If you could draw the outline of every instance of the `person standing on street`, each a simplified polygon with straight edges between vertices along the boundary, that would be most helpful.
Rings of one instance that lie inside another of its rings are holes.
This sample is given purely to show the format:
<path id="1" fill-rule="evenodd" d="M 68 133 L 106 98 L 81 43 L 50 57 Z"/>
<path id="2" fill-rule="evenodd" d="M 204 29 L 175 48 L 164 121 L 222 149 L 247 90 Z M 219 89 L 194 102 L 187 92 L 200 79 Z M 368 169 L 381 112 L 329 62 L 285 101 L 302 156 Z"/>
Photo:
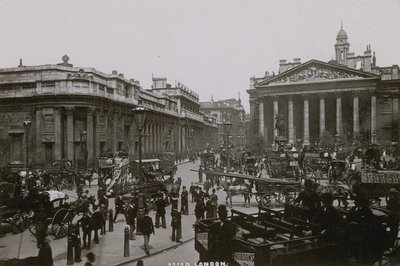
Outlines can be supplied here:
<path id="1" fill-rule="evenodd" d="M 92 221 L 93 225 L 94 237 L 94 243 L 97 244 L 99 243 L 99 238 L 98 231 L 101 230 L 104 222 L 103 219 L 104 219 L 103 215 L 100 211 L 98 205 L 97 205 L 93 207 Z"/>
<path id="2" fill-rule="evenodd" d="M 193 203 L 195 201 L 196 195 L 196 187 L 195 187 L 193 182 L 192 181 L 190 188 L 189 187 L 189 192 L 191 195 L 191 202 Z"/>
<path id="3" fill-rule="evenodd" d="M 171 199 L 170 201 L 172 206 L 171 207 L 171 213 L 174 208 L 178 209 L 178 202 L 179 194 L 180 193 L 176 192 L 175 188 L 172 188 L 170 195 L 170 199 Z"/>
<path id="4" fill-rule="evenodd" d="M 34 219 L 36 228 L 37 248 L 41 248 L 42 244 L 44 243 L 46 239 L 47 229 L 47 216 L 44 207 L 40 207 L 37 211 L 34 212 Z"/>
<path id="5" fill-rule="evenodd" d="M 135 240 L 135 235 L 134 233 L 135 229 L 135 225 L 138 209 L 134 199 L 131 199 L 130 203 L 128 204 L 126 209 L 125 212 L 125 216 L 126 222 L 129 226 L 129 236 L 130 240 Z"/>
<path id="6" fill-rule="evenodd" d="M 159 228 L 160 224 L 160 217 L 162 222 L 162 226 L 165 230 L 166 226 L 166 221 L 165 216 L 166 212 L 165 207 L 167 206 L 166 202 L 163 197 L 163 194 L 160 194 L 155 204 L 156 204 L 156 216 L 155 227 L 158 228 Z"/>
<path id="7" fill-rule="evenodd" d="M 91 239 L 91 232 L 93 227 L 92 223 L 92 219 L 89 215 L 89 211 L 85 211 L 82 218 L 78 221 L 78 224 L 80 224 L 82 228 L 83 236 L 83 241 L 84 245 L 83 248 L 90 249 Z"/>
<path id="8" fill-rule="evenodd" d="M 124 214 L 124 203 L 122 199 L 121 195 L 117 195 L 115 198 L 115 214 L 113 220 L 114 224 L 116 220 L 116 219 L 119 213 L 120 214 Z"/>
<path id="9" fill-rule="evenodd" d="M 177 209 L 173 209 L 171 214 L 172 220 L 171 218 L 172 235 L 171 239 L 173 243 L 174 242 L 176 241 L 177 243 L 181 242 L 181 218 L 182 218 L 181 214 Z"/>
<path id="10" fill-rule="evenodd" d="M 218 196 L 214 193 L 216 192 L 215 189 L 212 189 L 212 194 L 210 196 L 211 202 L 212 214 L 212 218 L 217 218 L 218 201 Z"/>
<path id="11" fill-rule="evenodd" d="M 188 207 L 188 198 L 189 194 L 187 190 L 186 191 L 186 186 L 183 186 L 183 190 L 181 194 L 181 214 L 187 215 L 189 214 Z"/>
<path id="12" fill-rule="evenodd" d="M 155 236 L 155 233 L 152 218 L 148 216 L 148 213 L 146 212 L 144 217 L 138 220 L 138 226 L 140 229 L 143 235 L 144 239 L 144 247 L 145 251 L 148 256 L 150 255 L 149 249 L 149 245 L 150 235 L 152 232 Z"/>
<path id="13" fill-rule="evenodd" d="M 196 203 L 195 208 L 196 224 L 201 220 L 205 218 L 204 216 L 205 208 L 204 200 L 201 198 L 197 198 L 197 199 Z"/>

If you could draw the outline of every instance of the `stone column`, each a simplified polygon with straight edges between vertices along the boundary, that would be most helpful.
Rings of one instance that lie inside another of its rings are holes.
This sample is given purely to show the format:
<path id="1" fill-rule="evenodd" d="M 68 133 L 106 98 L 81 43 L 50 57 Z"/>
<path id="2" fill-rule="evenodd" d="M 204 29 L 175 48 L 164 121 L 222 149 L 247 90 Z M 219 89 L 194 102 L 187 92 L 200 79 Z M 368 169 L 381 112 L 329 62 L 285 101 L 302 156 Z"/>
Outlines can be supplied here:
<path id="1" fill-rule="evenodd" d="M 305 95 L 304 98 L 304 103 L 303 108 L 304 106 L 304 112 L 303 116 L 304 120 L 303 123 L 304 127 L 303 128 L 303 146 L 310 145 L 309 134 L 309 100 L 308 95 Z"/>
<path id="2" fill-rule="evenodd" d="M 355 92 L 353 96 L 353 139 L 356 140 L 357 136 L 358 136 L 360 131 L 359 126 L 359 96 L 358 92 Z"/>
<path id="3" fill-rule="evenodd" d="M 278 130 L 276 128 L 276 118 L 279 112 L 278 98 L 277 97 L 273 97 L 273 133 L 274 131 L 273 138 L 273 145 L 275 139 L 278 135 Z"/>
<path id="4" fill-rule="evenodd" d="M 377 124 L 376 117 L 377 114 L 376 109 L 376 95 L 372 94 L 371 97 L 371 142 L 376 143 L 377 143 L 377 131 L 376 122 Z M 374 133 L 375 135 L 375 140 L 374 137 Z M 373 91 L 372 93 L 374 93 Z"/>
<path id="5" fill-rule="evenodd" d="M 392 140 L 396 142 L 399 142 L 400 132 L 400 124 L 398 112 L 399 110 L 399 98 L 397 93 L 392 95 L 393 102 L 392 117 Z"/>
<path id="6" fill-rule="evenodd" d="M 98 110 L 95 114 L 95 119 L 94 138 L 94 164 L 97 168 L 100 157 L 100 152 L 101 154 L 100 147 L 100 112 L 103 112 L 103 110 Z"/>
<path id="7" fill-rule="evenodd" d="M 113 116 L 113 120 L 112 137 L 112 153 L 115 154 L 118 148 L 118 135 L 117 133 L 119 121 L 119 114 L 116 112 L 114 112 Z"/>
<path id="8" fill-rule="evenodd" d="M 341 97 L 340 95 L 336 95 L 336 133 L 339 133 L 337 134 L 342 135 L 342 114 L 341 101 Z"/>
<path id="9" fill-rule="evenodd" d="M 86 137 L 87 161 L 87 167 L 93 167 L 94 165 L 94 138 L 95 140 L 94 133 L 94 125 L 93 116 L 95 109 L 94 107 L 88 107 L 87 111 L 86 128 L 87 133 Z"/>
<path id="10" fill-rule="evenodd" d="M 105 146 L 105 148 L 106 152 L 109 148 L 111 151 L 111 146 L 110 141 L 111 143 L 109 132 L 110 131 L 109 128 L 110 123 L 109 118 L 110 113 L 109 112 L 104 110 L 104 128 L 103 132 L 104 136 L 104 139 L 106 143 Z M 102 152 L 104 151 L 99 151 Z"/>
<path id="11" fill-rule="evenodd" d="M 74 120 L 73 116 L 74 108 L 73 106 L 69 106 L 65 107 L 67 115 L 67 159 L 73 162 L 74 162 Z"/>
<path id="12" fill-rule="evenodd" d="M 45 163 L 45 158 L 43 150 L 42 138 L 41 131 L 41 120 L 42 122 L 41 108 L 37 108 L 35 111 L 35 134 L 36 154 L 34 155 L 35 159 L 35 164 L 40 164 Z M 34 154 L 33 150 L 32 149 L 32 154 Z"/>
<path id="13" fill-rule="evenodd" d="M 259 132 L 263 137 L 264 135 L 264 106 L 262 98 L 263 99 L 262 97 L 259 101 Z"/>
<path id="14" fill-rule="evenodd" d="M 54 132 L 55 140 L 54 159 L 57 160 L 61 160 L 62 158 L 62 137 L 63 133 L 61 129 L 62 129 L 61 116 L 60 109 L 56 108 L 54 110 Z"/>
<path id="15" fill-rule="evenodd" d="M 291 144 L 295 142 L 294 137 L 294 132 L 293 115 L 293 98 L 290 96 L 288 100 L 288 140 L 289 138 L 288 142 Z"/>
<path id="16" fill-rule="evenodd" d="M 325 100 L 324 95 L 320 95 L 319 103 L 320 105 L 319 112 L 319 136 L 320 138 L 324 135 L 325 131 Z"/>

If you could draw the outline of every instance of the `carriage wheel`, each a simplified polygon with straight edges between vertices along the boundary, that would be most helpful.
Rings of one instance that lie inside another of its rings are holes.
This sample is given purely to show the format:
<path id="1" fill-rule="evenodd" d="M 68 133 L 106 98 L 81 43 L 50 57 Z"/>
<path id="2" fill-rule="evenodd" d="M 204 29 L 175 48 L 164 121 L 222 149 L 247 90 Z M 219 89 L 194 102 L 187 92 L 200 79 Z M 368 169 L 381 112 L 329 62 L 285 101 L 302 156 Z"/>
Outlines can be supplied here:
<path id="1" fill-rule="evenodd" d="M 277 200 L 278 202 L 283 204 L 286 203 L 292 203 L 297 197 L 300 192 L 300 189 L 296 187 L 292 186 L 288 186 L 281 190 L 279 194 L 278 195 Z"/>
<path id="2" fill-rule="evenodd" d="M 18 233 L 23 232 L 26 228 L 24 215 L 20 213 L 18 213 L 14 215 L 11 221 L 12 232 L 15 234 Z"/>
<path id="3" fill-rule="evenodd" d="M 270 207 L 274 205 L 276 200 L 276 198 L 274 194 L 272 193 L 267 193 L 261 196 L 261 200 L 260 201 L 262 206 L 268 208 L 266 207 Z"/>
<path id="4" fill-rule="evenodd" d="M 34 214 L 33 210 L 31 210 L 28 215 L 27 222 L 28 229 L 32 234 L 36 236 L 36 227 L 33 216 L 34 216 Z"/>
<path id="5" fill-rule="evenodd" d="M 63 209 L 58 210 L 53 217 L 52 222 L 52 229 L 53 235 L 57 238 L 63 238 L 67 235 L 68 229 L 68 223 L 71 221 L 69 220 L 70 212 L 65 208 L 61 208 Z"/>

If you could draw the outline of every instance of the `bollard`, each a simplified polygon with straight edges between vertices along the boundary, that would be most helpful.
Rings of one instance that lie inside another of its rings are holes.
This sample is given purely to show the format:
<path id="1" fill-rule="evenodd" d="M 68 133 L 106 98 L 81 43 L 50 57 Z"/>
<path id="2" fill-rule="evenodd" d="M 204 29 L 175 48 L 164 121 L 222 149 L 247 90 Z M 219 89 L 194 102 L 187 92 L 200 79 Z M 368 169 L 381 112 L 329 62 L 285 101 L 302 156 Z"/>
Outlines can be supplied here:
<path id="1" fill-rule="evenodd" d="M 125 227 L 124 232 L 124 257 L 128 257 L 130 256 L 129 239 L 129 228 L 127 227 Z"/>
<path id="2" fill-rule="evenodd" d="M 74 245 L 75 251 L 75 262 L 79 262 L 83 261 L 81 259 L 81 241 L 79 233 L 75 236 L 75 247 Z"/>
<path id="3" fill-rule="evenodd" d="M 67 239 L 67 265 L 73 265 L 74 263 L 73 251 L 74 241 L 74 237 L 72 233 L 69 233 Z"/>
<path id="4" fill-rule="evenodd" d="M 109 232 L 113 232 L 113 210 L 111 209 L 109 209 Z"/>

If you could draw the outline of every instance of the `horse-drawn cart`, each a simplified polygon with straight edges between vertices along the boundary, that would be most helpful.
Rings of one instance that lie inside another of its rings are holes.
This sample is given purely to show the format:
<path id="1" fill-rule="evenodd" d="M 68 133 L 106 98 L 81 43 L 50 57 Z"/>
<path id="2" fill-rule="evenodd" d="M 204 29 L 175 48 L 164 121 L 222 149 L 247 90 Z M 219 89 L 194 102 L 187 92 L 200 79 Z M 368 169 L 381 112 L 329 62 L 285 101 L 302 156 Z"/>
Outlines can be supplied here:
<path id="1" fill-rule="evenodd" d="M 297 197 L 301 190 L 300 191 L 301 182 L 291 181 L 293 180 L 258 177 L 250 175 L 231 173 L 226 173 L 208 170 L 200 170 L 203 174 L 216 177 L 219 179 L 219 186 L 225 190 L 227 194 L 227 199 L 237 195 L 242 195 L 246 196 L 254 195 L 258 203 L 265 207 L 278 204 L 290 203 Z M 195 172 L 199 170 L 191 170 Z"/>

